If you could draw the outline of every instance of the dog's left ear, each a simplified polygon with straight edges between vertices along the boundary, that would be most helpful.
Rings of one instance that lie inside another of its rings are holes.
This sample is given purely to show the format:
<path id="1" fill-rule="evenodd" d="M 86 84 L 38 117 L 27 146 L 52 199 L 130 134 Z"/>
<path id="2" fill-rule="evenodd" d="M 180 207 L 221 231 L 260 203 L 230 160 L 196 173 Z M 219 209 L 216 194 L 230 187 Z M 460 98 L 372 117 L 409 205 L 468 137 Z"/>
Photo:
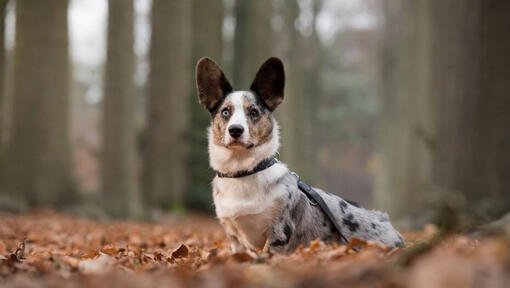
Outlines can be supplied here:
<path id="1" fill-rule="evenodd" d="M 269 109 L 273 111 L 277 106 L 283 102 L 284 94 L 285 77 L 284 68 L 282 61 L 275 57 L 271 57 L 263 63 L 259 69 L 253 82 L 250 88 L 255 93 L 260 96 Z"/>

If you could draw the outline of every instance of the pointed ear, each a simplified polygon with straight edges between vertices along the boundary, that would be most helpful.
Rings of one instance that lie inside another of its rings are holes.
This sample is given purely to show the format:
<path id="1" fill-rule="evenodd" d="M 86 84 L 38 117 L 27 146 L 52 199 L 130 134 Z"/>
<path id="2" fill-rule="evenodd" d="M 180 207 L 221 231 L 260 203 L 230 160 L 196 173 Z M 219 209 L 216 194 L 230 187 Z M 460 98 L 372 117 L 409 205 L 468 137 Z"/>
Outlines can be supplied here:
<path id="1" fill-rule="evenodd" d="M 232 92 L 232 88 L 220 67 L 211 59 L 203 56 L 197 63 L 196 70 L 196 83 L 198 91 L 199 103 L 212 113 L 218 108 L 218 106 L 226 95 Z"/>
<path id="2" fill-rule="evenodd" d="M 263 63 L 259 69 L 253 82 L 250 88 L 251 90 L 261 97 L 261 98 L 270 110 L 273 111 L 277 106 L 283 102 L 284 94 L 285 77 L 284 68 L 282 61 L 275 57 L 271 57 Z"/>

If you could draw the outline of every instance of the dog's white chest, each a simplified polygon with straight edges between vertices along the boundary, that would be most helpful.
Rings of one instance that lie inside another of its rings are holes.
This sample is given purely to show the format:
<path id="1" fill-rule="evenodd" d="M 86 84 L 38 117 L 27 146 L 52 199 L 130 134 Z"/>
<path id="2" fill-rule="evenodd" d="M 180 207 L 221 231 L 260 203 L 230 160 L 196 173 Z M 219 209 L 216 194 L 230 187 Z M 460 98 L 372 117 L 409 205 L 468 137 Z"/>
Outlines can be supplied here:
<path id="1" fill-rule="evenodd" d="M 267 169 L 252 175 L 240 178 L 222 178 L 216 177 L 213 182 L 213 195 L 217 216 L 227 231 L 227 233 L 235 236 L 239 242 L 245 246 L 255 250 L 263 247 L 267 236 L 267 230 L 280 209 L 280 199 L 286 195 L 285 186 L 278 184 L 278 180 L 288 171 L 284 164 L 278 163 Z"/>
<path id="2" fill-rule="evenodd" d="M 278 163 L 261 172 L 248 176 L 240 178 L 222 178 L 216 177 L 213 182 L 213 196 L 216 212 L 218 218 L 231 217 L 235 217 L 253 214 L 259 214 L 267 210 L 273 206 L 278 198 L 282 197 L 286 193 L 285 188 L 275 184 L 276 180 L 280 178 L 283 174 L 287 172 L 287 168 L 282 164 Z"/>

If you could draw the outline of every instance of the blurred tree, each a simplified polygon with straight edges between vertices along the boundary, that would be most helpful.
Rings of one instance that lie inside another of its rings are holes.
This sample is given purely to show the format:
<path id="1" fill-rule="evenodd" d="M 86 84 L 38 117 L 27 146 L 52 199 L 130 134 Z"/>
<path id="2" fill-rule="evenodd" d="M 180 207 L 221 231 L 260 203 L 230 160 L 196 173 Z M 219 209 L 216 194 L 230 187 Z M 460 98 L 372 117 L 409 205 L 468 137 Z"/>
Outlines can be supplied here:
<path id="1" fill-rule="evenodd" d="M 316 152 L 314 139 L 316 139 L 312 126 L 314 122 L 316 112 L 316 105 L 318 101 L 320 54 L 320 44 L 315 27 L 315 18 L 320 9 L 321 1 L 315 0 L 312 4 L 312 18 L 309 23 L 310 35 L 305 37 L 296 26 L 301 11 L 297 0 L 283 0 L 280 9 L 283 19 L 283 28 L 280 41 L 281 51 L 285 63 L 286 77 L 285 102 L 277 111 L 281 126 L 281 158 L 306 181 L 314 181 L 316 168 Z"/>
<path id="2" fill-rule="evenodd" d="M 382 99 L 381 103 L 382 113 L 380 128 L 380 142 L 379 149 L 382 165 L 379 177 L 377 178 L 375 200 L 378 207 L 390 212 L 394 218 L 401 218 L 410 216 L 424 209 L 419 209 L 422 195 L 431 187 L 430 170 L 432 151 L 431 143 L 424 138 L 418 137 L 417 130 L 424 134 L 430 135 L 433 128 L 431 120 L 432 114 L 431 99 L 429 88 L 429 72 L 430 54 L 428 50 L 430 46 L 429 29 L 428 1 L 389 1 L 384 2 L 383 9 L 386 21 L 382 51 Z"/>
<path id="3" fill-rule="evenodd" d="M 318 15 L 322 8 L 323 0 L 313 0 L 311 7 L 311 17 L 309 27 L 310 35 L 304 37 L 301 59 L 303 68 L 303 110 L 303 115 L 305 122 L 303 126 L 305 133 L 301 137 L 306 139 L 306 148 L 303 152 L 306 163 L 303 163 L 299 166 L 304 167 L 304 176 L 313 181 L 317 181 L 318 157 L 318 143 L 320 128 L 318 113 L 319 113 L 318 107 L 321 102 L 321 96 L 323 93 L 321 83 L 321 73 L 318 71 L 323 71 L 324 67 L 322 64 L 322 43 L 318 36 L 316 25 Z"/>
<path id="4" fill-rule="evenodd" d="M 383 100 L 384 114 L 381 134 L 382 138 L 381 159 L 385 182 L 380 180 L 377 199 L 382 208 L 390 210 L 394 216 L 401 218 L 413 214 L 422 214 L 431 202 L 456 206 L 465 224 L 496 218 L 510 210 L 510 151 L 505 143 L 510 143 L 510 130 L 505 125 L 510 119 L 510 86 L 507 79 L 510 74 L 510 40 L 502 35 L 510 25 L 510 4 L 497 1 L 424 1 L 386 1 L 387 31 L 390 46 L 384 49 L 383 70 L 386 86 Z"/>
<path id="5" fill-rule="evenodd" d="M 0 166 L 2 162 L 4 137 L 5 133 L 3 119 L 4 119 L 5 99 L 4 95 L 6 90 L 5 87 L 5 76 L 7 68 L 5 58 L 5 25 L 6 7 L 9 0 L 2 0 L 0 3 Z"/>
<path id="6" fill-rule="evenodd" d="M 281 158 L 288 164 L 291 169 L 299 174 L 305 181 L 310 180 L 306 172 L 306 160 L 303 153 L 307 147 L 307 139 L 303 130 L 306 120 L 301 112 L 304 111 L 304 95 L 303 74 L 301 54 L 303 39 L 295 24 L 300 14 L 300 9 L 297 0 L 286 0 L 281 2 L 280 12 L 283 19 L 283 27 L 281 35 L 285 37 L 283 41 L 279 42 L 282 47 L 282 55 L 284 59 L 286 76 L 285 91 L 285 103 L 279 107 L 277 112 L 281 127 L 281 140 L 282 144 L 281 153 Z"/>
<path id="7" fill-rule="evenodd" d="M 192 89 L 191 105 L 191 144 L 190 163 L 191 167 L 190 176 L 191 181 L 190 188 L 190 193 L 187 199 L 188 205 L 193 208 L 197 208 L 203 210 L 211 210 L 212 196 L 210 183 L 214 175 L 213 170 L 209 168 L 207 142 L 207 134 L 206 129 L 210 122 L 210 118 L 209 114 L 198 102 L 198 98 L 195 89 Z M 193 23 L 192 46 L 192 66 L 196 63 L 199 58 L 206 56 L 210 57 L 219 63 L 222 63 L 222 48 L 223 44 L 222 33 L 222 28 L 224 13 L 224 6 L 222 0 L 193 0 L 193 12 L 192 19 Z"/>
<path id="8" fill-rule="evenodd" d="M 235 2 L 235 18 L 236 20 L 234 44 L 233 81 L 234 90 L 248 90 L 260 65 L 268 58 L 273 56 L 273 36 L 271 24 L 273 12 L 272 0 L 244 0 Z"/>
<path id="9" fill-rule="evenodd" d="M 67 0 L 35 1 L 23 1 L 16 1 L 16 29 L 13 84 L 12 115 L 12 133 L 6 155 L 5 164 L 2 175 L 2 190 L 10 195 L 18 204 L 23 203 L 31 205 L 61 205 L 70 201 L 74 197 L 70 170 L 69 115 L 69 96 L 71 75 L 68 48 Z"/>
<path id="10" fill-rule="evenodd" d="M 458 1 L 435 2 L 430 13 L 433 17 L 431 21 L 432 27 L 432 43 L 441 43 L 441 47 L 433 44 L 432 49 L 431 94 L 436 97 L 433 102 L 436 113 L 436 139 L 432 170 L 433 181 L 438 186 L 449 191 L 458 191 L 466 201 L 465 210 L 469 216 L 484 220 L 499 217 L 510 210 L 510 130 L 507 125 L 510 121 L 510 86 L 508 80 L 510 76 L 510 38 L 506 36 L 510 22 L 510 1 L 481 0 L 468 3 Z"/>
<path id="11" fill-rule="evenodd" d="M 190 41 L 191 17 L 191 1 L 183 0 L 168 1 L 164 0 L 154 0 L 152 10 L 152 33 L 149 59 L 151 68 L 148 81 L 148 122 L 146 143 L 145 180 L 145 195 L 147 195 L 147 203 L 152 207 L 157 207 L 165 209 L 181 207 L 185 191 L 188 187 L 188 179 L 189 167 L 188 163 L 189 129 L 189 99 L 192 73 L 190 63 L 190 53 L 191 45 Z"/>
<path id="12" fill-rule="evenodd" d="M 138 185 L 136 168 L 137 164 L 135 113 L 136 100 L 134 78 L 135 61 L 134 48 L 134 6 L 132 0 L 109 0 L 107 35 L 107 55 L 105 73 L 105 82 L 103 106 L 103 131 L 102 180 L 105 209 L 112 215 L 118 217 L 139 216 L 141 210 L 138 191 Z"/>

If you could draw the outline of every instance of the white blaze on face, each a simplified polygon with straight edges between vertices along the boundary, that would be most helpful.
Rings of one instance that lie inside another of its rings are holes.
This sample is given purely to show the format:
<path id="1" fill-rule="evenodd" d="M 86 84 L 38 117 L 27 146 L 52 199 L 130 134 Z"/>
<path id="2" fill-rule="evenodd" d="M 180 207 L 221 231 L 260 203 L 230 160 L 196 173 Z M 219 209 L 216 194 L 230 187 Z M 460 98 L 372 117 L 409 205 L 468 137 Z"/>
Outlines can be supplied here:
<path id="1" fill-rule="evenodd" d="M 234 139 L 229 135 L 228 128 L 232 125 L 241 125 L 244 130 L 242 136 L 237 139 L 243 143 L 247 143 L 249 139 L 249 133 L 248 128 L 249 130 L 248 122 L 245 114 L 244 107 L 245 95 L 246 91 L 236 91 L 229 95 L 228 97 L 233 107 L 232 115 L 229 120 L 227 125 L 227 129 L 225 129 L 225 137 L 224 137 L 226 144 L 231 143 Z"/>

